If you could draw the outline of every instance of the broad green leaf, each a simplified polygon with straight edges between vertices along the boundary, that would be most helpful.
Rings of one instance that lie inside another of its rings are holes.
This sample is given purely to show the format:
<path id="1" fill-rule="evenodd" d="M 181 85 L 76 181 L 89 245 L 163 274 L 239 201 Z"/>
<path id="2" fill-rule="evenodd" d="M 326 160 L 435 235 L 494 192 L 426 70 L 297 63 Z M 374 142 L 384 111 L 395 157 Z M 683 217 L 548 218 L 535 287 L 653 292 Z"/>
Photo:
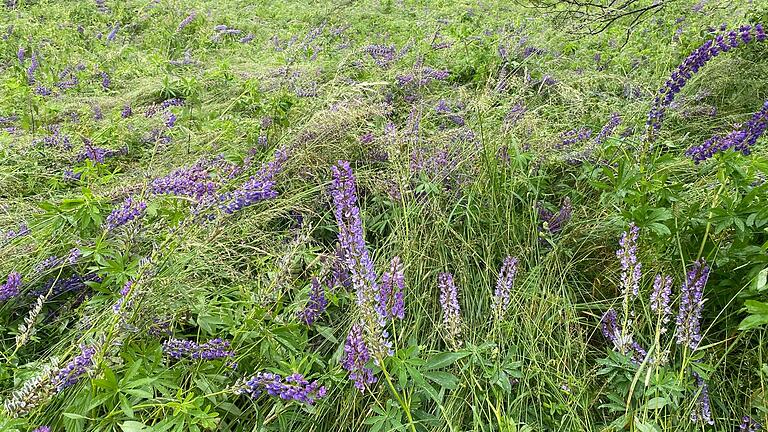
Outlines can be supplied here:
<path id="1" fill-rule="evenodd" d="M 450 365 L 454 363 L 460 359 L 465 357 L 469 355 L 469 353 L 460 351 L 458 352 L 446 352 L 438 354 L 432 357 L 424 364 L 423 368 L 426 370 L 442 368 L 446 366 Z"/>

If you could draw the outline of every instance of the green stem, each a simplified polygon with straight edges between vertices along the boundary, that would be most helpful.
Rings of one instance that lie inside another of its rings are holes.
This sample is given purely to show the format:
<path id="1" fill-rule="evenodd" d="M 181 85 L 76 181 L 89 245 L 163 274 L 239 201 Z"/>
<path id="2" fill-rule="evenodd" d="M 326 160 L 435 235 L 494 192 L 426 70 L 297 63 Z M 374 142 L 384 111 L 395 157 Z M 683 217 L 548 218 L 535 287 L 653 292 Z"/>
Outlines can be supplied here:
<path id="1" fill-rule="evenodd" d="M 403 399 L 400 394 L 395 388 L 393 383 L 384 365 L 383 359 L 378 359 L 383 373 L 391 391 L 399 403 L 402 407 L 405 413 L 409 423 L 412 432 L 416 432 L 415 425 L 411 414 L 410 409 Z"/>

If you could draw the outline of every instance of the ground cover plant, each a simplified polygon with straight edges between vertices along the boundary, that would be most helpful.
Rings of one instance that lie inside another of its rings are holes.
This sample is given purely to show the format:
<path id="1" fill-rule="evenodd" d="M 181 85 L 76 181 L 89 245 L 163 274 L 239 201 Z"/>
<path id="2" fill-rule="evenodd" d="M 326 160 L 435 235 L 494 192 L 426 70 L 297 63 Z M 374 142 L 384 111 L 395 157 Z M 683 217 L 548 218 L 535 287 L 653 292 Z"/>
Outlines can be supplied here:
<path id="1" fill-rule="evenodd" d="M 768 159 L 767 4 L 762 1 L 596 1 L 317 1 L 173 0 L 80 1 L 5 0 L 0 9 L 0 431 L 642 431 L 757 431 L 768 422 Z"/>

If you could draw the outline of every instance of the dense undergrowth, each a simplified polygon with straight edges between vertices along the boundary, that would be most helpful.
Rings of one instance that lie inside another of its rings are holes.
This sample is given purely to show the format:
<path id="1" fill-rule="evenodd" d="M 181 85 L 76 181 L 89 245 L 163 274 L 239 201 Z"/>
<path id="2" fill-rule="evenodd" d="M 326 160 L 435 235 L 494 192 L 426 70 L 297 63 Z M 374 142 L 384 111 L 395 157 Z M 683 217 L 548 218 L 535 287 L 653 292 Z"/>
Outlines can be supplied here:
<path id="1" fill-rule="evenodd" d="M 507 2 L 435 1 L 16 1 L 0 5 L 0 216 L 0 431 L 308 431 L 757 430 L 768 421 L 768 291 L 766 150 L 768 46 L 760 22 L 768 22 L 765 2 L 674 2 L 639 21 L 630 33 L 621 21 L 597 35 L 577 38 L 528 5 Z"/>

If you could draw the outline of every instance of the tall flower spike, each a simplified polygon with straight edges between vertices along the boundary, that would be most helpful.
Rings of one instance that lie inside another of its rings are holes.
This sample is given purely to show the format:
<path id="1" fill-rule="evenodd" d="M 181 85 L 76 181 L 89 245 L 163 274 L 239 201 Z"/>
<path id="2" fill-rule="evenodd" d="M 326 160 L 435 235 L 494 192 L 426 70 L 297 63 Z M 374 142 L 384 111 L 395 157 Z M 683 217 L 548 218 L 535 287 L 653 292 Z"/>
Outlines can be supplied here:
<path id="1" fill-rule="evenodd" d="M 695 410 L 691 412 L 691 421 L 696 422 L 701 421 L 710 425 L 714 425 L 714 420 L 712 417 L 710 401 L 708 390 L 708 386 L 701 376 L 695 372 L 693 374 L 695 378 L 697 388 L 699 389 L 699 394 L 698 396 Z"/>
<path id="2" fill-rule="evenodd" d="M 493 308 L 497 311 L 499 316 L 503 315 L 508 309 L 511 298 L 511 292 L 517 271 L 518 261 L 516 257 L 507 256 L 504 260 L 498 275 L 495 292 L 493 298 Z"/>
<path id="3" fill-rule="evenodd" d="M 58 392 L 77 383 L 81 377 L 90 371 L 94 367 L 93 357 L 96 352 L 96 348 L 84 345 L 80 347 L 81 353 L 68 363 L 65 367 L 58 371 L 57 375 L 54 378 L 53 382 Z"/>
<path id="4" fill-rule="evenodd" d="M 105 227 L 107 231 L 111 231 L 129 222 L 142 216 L 146 208 L 146 202 L 136 202 L 130 197 L 125 199 L 122 205 L 114 209 L 107 217 L 105 223 Z"/>
<path id="5" fill-rule="evenodd" d="M 689 347 L 693 350 L 697 349 L 702 337 L 700 323 L 703 305 L 703 290 L 707 282 L 710 269 L 703 259 L 695 262 L 689 271 L 685 282 L 681 289 L 681 296 L 678 314 L 676 321 L 676 329 L 677 343 L 680 345 L 685 345 Z"/>
<path id="6" fill-rule="evenodd" d="M 380 294 L 379 313 L 393 318 L 404 319 L 404 275 L 401 261 L 399 257 L 394 257 L 390 264 L 390 269 L 382 275 L 382 281 Z"/>
<path id="7" fill-rule="evenodd" d="M 445 272 L 438 275 L 438 285 L 440 289 L 440 301 L 443 312 L 443 324 L 446 332 L 451 343 L 458 346 L 462 342 L 458 339 L 461 329 L 461 324 L 460 307 L 458 301 L 458 292 L 454 282 L 452 274 Z"/>
<path id="8" fill-rule="evenodd" d="M 622 269 L 621 280 L 621 286 L 625 301 L 628 302 L 631 297 L 637 296 L 639 289 L 641 274 L 641 264 L 638 260 L 636 255 L 637 249 L 637 243 L 639 232 L 639 228 L 631 222 L 628 231 L 623 234 L 619 244 L 622 247 L 615 253 L 620 260 Z"/>
<path id="9" fill-rule="evenodd" d="M 337 165 L 332 167 L 333 179 L 331 191 L 334 207 L 334 214 L 339 230 L 338 238 L 344 253 L 345 260 L 351 274 L 353 285 L 357 291 L 358 305 L 361 313 L 365 340 L 369 350 L 376 360 L 389 354 L 391 349 L 391 342 L 385 328 L 387 316 L 380 308 L 381 296 L 374 267 L 365 244 L 362 222 L 357 201 L 356 179 L 348 162 L 340 160 Z"/>
<path id="10" fill-rule="evenodd" d="M 689 148 L 685 154 L 693 159 L 696 165 L 712 157 L 717 153 L 726 151 L 730 149 L 740 152 L 745 156 L 751 154 L 751 148 L 764 133 L 768 125 L 768 101 L 765 101 L 760 110 L 754 114 L 750 120 L 744 125 L 736 125 L 732 131 L 725 135 L 715 135 L 710 138 L 700 145 L 696 145 Z"/>
<path id="11" fill-rule="evenodd" d="M 318 381 L 308 382 L 303 375 L 296 373 L 288 376 L 284 379 L 279 375 L 267 372 L 259 372 L 246 381 L 236 384 L 236 388 L 235 392 L 239 394 L 246 394 L 255 399 L 265 393 L 271 396 L 280 398 L 284 400 L 291 400 L 312 405 L 316 400 L 325 396 L 326 392 L 326 388 L 319 385 Z"/>
<path id="12" fill-rule="evenodd" d="M 12 272 L 7 276 L 7 280 L 5 284 L 0 285 L 0 301 L 6 301 L 19 295 L 21 283 L 21 277 L 20 273 L 16 272 Z"/>
<path id="13" fill-rule="evenodd" d="M 350 372 L 350 378 L 361 392 L 364 391 L 366 386 L 377 382 L 377 378 L 373 374 L 373 370 L 365 366 L 372 359 L 363 337 L 363 329 L 361 324 L 354 324 L 351 329 L 345 342 L 344 351 L 344 355 L 341 362 L 344 369 Z"/>
<path id="14" fill-rule="evenodd" d="M 650 296 L 650 307 L 660 318 L 662 324 L 665 324 L 669 322 L 672 311 L 671 310 L 670 301 L 672 282 L 672 278 L 668 276 L 657 275 L 654 281 L 653 290 Z"/>
<path id="15" fill-rule="evenodd" d="M 316 276 L 311 279 L 311 289 L 308 303 L 303 310 L 299 312 L 299 317 L 301 321 L 308 325 L 310 325 L 315 322 L 319 315 L 325 311 L 328 302 L 325 296 L 324 287 Z"/>

